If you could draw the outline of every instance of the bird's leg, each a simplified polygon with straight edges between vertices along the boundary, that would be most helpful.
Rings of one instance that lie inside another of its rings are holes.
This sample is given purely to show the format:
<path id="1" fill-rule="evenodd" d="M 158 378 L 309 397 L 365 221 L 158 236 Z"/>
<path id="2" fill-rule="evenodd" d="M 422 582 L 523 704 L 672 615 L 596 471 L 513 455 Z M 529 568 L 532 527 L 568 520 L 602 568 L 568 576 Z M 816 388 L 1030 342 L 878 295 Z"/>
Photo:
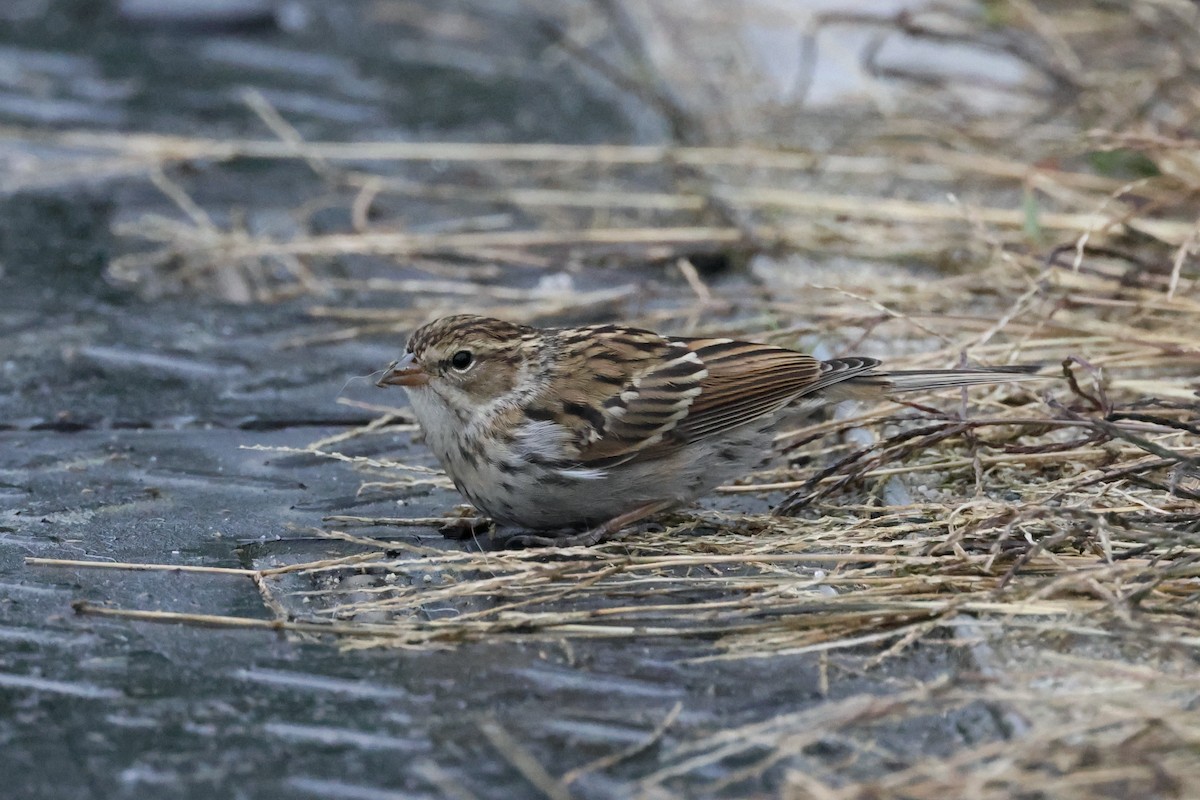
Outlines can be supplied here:
<path id="1" fill-rule="evenodd" d="M 492 524 L 487 518 L 473 517 L 460 517 L 458 518 L 449 518 L 437 529 L 446 539 L 461 540 L 471 539 L 479 535 L 487 533 Z"/>
<path id="2" fill-rule="evenodd" d="M 652 515 L 676 506 L 679 502 L 672 500 L 651 502 L 619 515 L 600 525 L 578 534 L 561 536 L 518 535 L 507 538 L 503 543 L 506 548 L 553 546 L 551 547 L 589 546 L 606 541 L 616 536 L 621 530 L 638 521 Z"/>

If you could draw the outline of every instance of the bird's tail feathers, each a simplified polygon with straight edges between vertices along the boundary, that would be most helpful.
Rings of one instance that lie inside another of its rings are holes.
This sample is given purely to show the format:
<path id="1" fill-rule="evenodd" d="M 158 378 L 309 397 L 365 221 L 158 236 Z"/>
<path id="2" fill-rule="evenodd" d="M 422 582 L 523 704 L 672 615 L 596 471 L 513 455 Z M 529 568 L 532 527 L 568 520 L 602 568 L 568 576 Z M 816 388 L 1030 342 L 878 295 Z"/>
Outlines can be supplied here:
<path id="1" fill-rule="evenodd" d="M 1044 379 L 1049 376 L 1037 374 L 1042 368 L 1040 364 L 970 369 L 914 370 L 871 370 L 860 373 L 828 387 L 828 393 L 840 397 L 857 399 L 900 393 L 930 391 L 948 388 Z"/>

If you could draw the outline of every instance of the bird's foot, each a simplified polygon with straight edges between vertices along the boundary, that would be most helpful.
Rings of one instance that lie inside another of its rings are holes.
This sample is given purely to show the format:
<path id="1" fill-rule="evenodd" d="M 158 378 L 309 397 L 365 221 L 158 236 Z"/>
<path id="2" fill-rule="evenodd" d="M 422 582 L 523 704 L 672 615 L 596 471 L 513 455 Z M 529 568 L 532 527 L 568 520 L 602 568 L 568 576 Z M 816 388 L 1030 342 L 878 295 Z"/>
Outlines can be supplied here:
<path id="1" fill-rule="evenodd" d="M 575 534 L 546 535 L 526 534 L 517 534 L 503 539 L 501 543 L 505 549 L 514 549 L 554 547 L 590 546 L 605 541 L 609 541 L 615 538 L 615 533 L 610 533 L 604 525 Z"/>
<path id="2" fill-rule="evenodd" d="M 574 534 L 567 533 L 556 535 L 517 534 L 503 540 L 502 546 L 508 549 L 539 547 L 558 547 L 589 546 L 616 539 L 620 533 L 634 523 L 678 504 L 674 501 L 661 501 L 646 504 L 618 516 L 599 526 Z"/>
<path id="3" fill-rule="evenodd" d="M 473 517 L 449 518 L 437 529 L 446 539 L 461 540 L 473 539 L 481 535 L 487 535 L 492 525 L 491 521 L 485 518 Z"/>

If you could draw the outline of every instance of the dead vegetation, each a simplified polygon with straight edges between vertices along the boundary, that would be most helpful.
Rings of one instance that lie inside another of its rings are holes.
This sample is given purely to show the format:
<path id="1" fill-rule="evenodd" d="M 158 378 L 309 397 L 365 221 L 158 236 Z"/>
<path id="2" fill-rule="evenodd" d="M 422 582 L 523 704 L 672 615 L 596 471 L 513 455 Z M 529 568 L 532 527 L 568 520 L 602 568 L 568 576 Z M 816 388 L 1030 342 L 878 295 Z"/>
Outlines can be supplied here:
<path id="1" fill-rule="evenodd" d="M 843 352 L 864 348 L 898 366 L 951 366 L 963 357 L 986 363 L 1047 362 L 1063 372 L 1058 381 L 851 411 L 780 433 L 784 460 L 724 491 L 709 510 L 684 511 L 614 544 L 553 552 L 515 552 L 414 541 L 411 533 L 441 520 L 332 519 L 323 535 L 345 542 L 347 557 L 248 571 L 279 613 L 272 622 L 174 614 L 169 618 L 339 635 L 344 647 L 446 648 L 477 640 L 681 637 L 711 641 L 710 659 L 762 659 L 801 654 L 856 653 L 865 671 L 914 647 L 996 647 L 1004 671 L 882 695 L 865 695 L 663 746 L 659 767 L 636 786 L 646 796 L 670 796 L 673 782 L 726 760 L 737 764 L 714 792 L 783 764 L 787 797 L 1176 796 L 1199 778 L 1194 755 L 1200 736 L 1193 668 L 1200 641 L 1200 271 L 1197 267 L 1200 142 L 1189 135 L 1200 112 L 1200 23 L 1194 3 L 1163 1 L 1082 6 L 1014 1 L 983 4 L 991 20 L 951 3 L 891 18 L 814 17 L 812 26 L 860 24 L 906 37 L 998 48 L 1030 68 L 1020 112 L 1005 117 L 964 111 L 948 93 L 953 79 L 878 68 L 871 78 L 943 98 L 950 110 L 937 120 L 888 107 L 839 149 L 809 150 L 798 144 L 671 147 L 305 142 L 257 96 L 246 100 L 278 136 L 255 142 L 63 133 L 58 142 L 146 164 L 183 218 L 140 218 L 121 229 L 142 247 L 111 265 L 113 276 L 159 292 L 190 284 L 242 301 L 309 295 L 320 329 L 296 335 L 296 344 L 399 333 L 453 308 L 533 321 L 602 315 L 678 330 L 734 333 Z M 328 182 L 329 198 L 350 208 L 353 231 L 272 238 L 216 224 L 172 174 L 175 164 L 241 159 L 303 159 Z M 817 736 L 844 735 L 855 759 L 887 761 L 867 746 L 873 727 L 980 701 L 1014 710 L 1013 737 L 847 785 L 804 755 Z M 422 464 L 409 466 L 358 459 L 368 481 L 445 488 Z M 430 223 L 415 231 L 387 215 L 395 201 L 428 203 Z M 698 271 L 692 261 L 711 255 L 749 263 L 741 279 Z M 736 511 L 728 495 L 766 498 L 776 514 Z M 373 436 L 405 421 L 400 409 L 354 436 Z M 696 113 L 685 90 L 670 100 L 673 121 Z M 163 614 L 88 607 L 89 612 L 163 619 Z M 338 453 L 351 437 L 315 444 L 311 452 Z M 647 283 L 675 291 L 642 304 Z M 373 308 L 342 300 L 355 295 L 385 298 Z M 569 38 L 577 21 L 562 20 L 556 35 Z"/>

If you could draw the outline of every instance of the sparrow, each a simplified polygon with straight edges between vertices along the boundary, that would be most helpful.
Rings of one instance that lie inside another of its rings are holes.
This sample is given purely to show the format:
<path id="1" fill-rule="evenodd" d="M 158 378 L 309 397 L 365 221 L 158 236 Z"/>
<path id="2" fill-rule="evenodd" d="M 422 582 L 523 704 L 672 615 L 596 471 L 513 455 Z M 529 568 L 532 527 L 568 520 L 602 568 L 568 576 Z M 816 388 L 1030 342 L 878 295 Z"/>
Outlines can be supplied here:
<path id="1" fill-rule="evenodd" d="M 616 324 L 543 329 L 475 315 L 454 315 L 432 321 L 412 333 L 403 356 L 386 368 L 377 386 L 404 386 L 425 440 L 461 494 L 496 522 L 558 535 L 516 535 L 505 541 L 508 546 L 589 545 L 604 541 L 641 519 L 685 504 L 756 467 L 769 452 L 775 423 L 792 409 L 851 398 L 867 399 L 902 393 L 1028 379 L 1037 367 L 888 371 L 874 358 L 850 357 L 824 361 L 785 347 L 726 338 L 684 338 Z"/>

